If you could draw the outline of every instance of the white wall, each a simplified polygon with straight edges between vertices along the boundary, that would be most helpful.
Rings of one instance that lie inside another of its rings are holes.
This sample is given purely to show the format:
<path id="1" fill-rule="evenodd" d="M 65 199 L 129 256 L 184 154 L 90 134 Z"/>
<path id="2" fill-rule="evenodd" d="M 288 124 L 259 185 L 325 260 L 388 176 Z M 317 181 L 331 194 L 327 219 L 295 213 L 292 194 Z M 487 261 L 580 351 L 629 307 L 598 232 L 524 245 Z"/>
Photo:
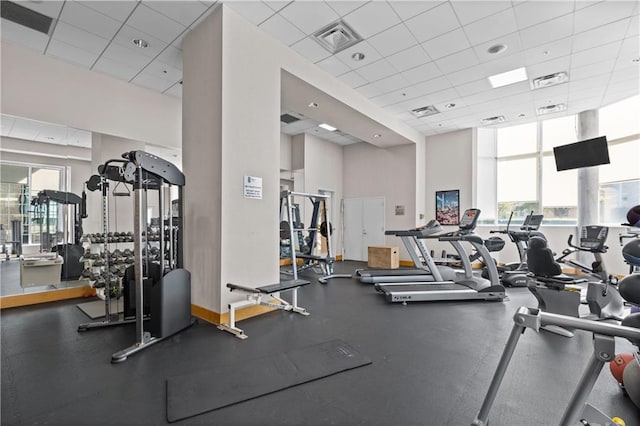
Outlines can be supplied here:
<path id="1" fill-rule="evenodd" d="M 375 197 L 385 197 L 385 229 L 407 229 L 416 227 L 416 145 L 407 145 L 384 149 L 363 143 L 344 146 L 343 172 L 344 180 L 344 198 Z M 385 236 L 385 245 L 401 247 L 401 259 L 409 259 L 400 240 L 391 236 Z M 405 205 L 405 214 L 401 216 L 395 216 L 395 205 Z"/>
<path id="2" fill-rule="evenodd" d="M 67 63 L 6 43 L 1 43 L 1 80 L 2 92 L 0 109 L 6 114 L 33 119 L 80 129 L 114 135 L 166 146 L 179 147 L 181 143 L 181 100 Z"/>
<path id="3" fill-rule="evenodd" d="M 288 171 L 292 170 L 292 137 L 289 135 L 280 133 L 280 171 Z"/>

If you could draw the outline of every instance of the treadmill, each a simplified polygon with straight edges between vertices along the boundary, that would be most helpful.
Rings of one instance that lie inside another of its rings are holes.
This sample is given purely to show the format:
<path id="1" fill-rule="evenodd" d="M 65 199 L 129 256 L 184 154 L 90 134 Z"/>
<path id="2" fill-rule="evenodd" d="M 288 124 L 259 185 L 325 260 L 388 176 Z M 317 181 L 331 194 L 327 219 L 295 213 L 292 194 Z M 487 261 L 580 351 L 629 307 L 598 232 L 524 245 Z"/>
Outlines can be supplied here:
<path id="1" fill-rule="evenodd" d="M 388 302 L 400 302 L 404 304 L 408 302 L 421 301 L 476 300 L 488 301 L 493 300 L 503 301 L 506 296 L 505 289 L 500 283 L 497 268 L 481 237 L 473 232 L 480 214 L 480 209 L 468 209 L 463 214 L 458 231 L 429 237 L 451 243 L 458 253 L 464 269 L 463 272 L 456 272 L 456 277 L 452 280 L 445 281 L 396 283 L 392 282 L 379 282 L 374 287 L 383 294 Z M 468 254 L 461 243 L 466 241 L 477 251 L 487 267 L 489 279 L 474 275 Z"/>
<path id="2" fill-rule="evenodd" d="M 392 235 L 400 238 L 407 250 L 416 268 L 386 269 L 361 269 L 356 271 L 359 276 L 362 283 L 376 283 L 383 282 L 387 283 L 394 282 L 428 282 L 448 280 L 454 279 L 456 271 L 449 267 L 437 265 L 435 261 L 422 241 L 424 239 L 442 232 L 442 228 L 439 222 L 435 220 L 430 220 L 425 226 L 409 230 L 391 230 L 385 231 L 385 235 Z"/>

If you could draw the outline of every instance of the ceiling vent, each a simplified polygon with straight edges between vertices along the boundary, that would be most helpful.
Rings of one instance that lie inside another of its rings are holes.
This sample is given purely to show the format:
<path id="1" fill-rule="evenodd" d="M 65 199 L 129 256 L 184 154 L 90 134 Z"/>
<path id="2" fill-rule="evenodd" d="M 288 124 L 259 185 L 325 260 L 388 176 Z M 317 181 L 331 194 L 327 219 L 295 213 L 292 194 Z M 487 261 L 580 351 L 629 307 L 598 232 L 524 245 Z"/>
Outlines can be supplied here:
<path id="1" fill-rule="evenodd" d="M 549 87 L 564 83 L 568 81 L 568 74 L 565 72 L 559 72 L 532 79 L 532 88 L 537 89 Z"/>
<path id="2" fill-rule="evenodd" d="M 422 107 L 411 110 L 411 112 L 415 117 L 420 118 L 421 118 L 433 115 L 440 113 L 440 111 L 433 105 Z"/>
<path id="3" fill-rule="evenodd" d="M 482 124 L 486 125 L 490 125 L 504 122 L 506 121 L 505 116 L 501 115 L 499 116 L 495 116 L 482 119 Z"/>
<path id="4" fill-rule="evenodd" d="M 347 24 L 344 21 L 340 20 L 326 26 L 312 35 L 313 39 L 332 54 L 334 54 L 339 52 L 362 41 L 362 38 Z"/>
<path id="5" fill-rule="evenodd" d="M 560 104 L 554 104 L 541 107 L 537 108 L 537 114 L 540 115 L 548 114 L 558 112 L 565 111 L 566 109 L 566 104 L 562 103 L 558 103 Z"/>
<path id="6" fill-rule="evenodd" d="M 53 19 L 50 17 L 37 12 L 15 3 L 8 1 L 2 1 L 2 6 L 0 9 L 0 14 L 2 18 L 31 29 L 48 35 L 52 27 Z"/>
<path id="7" fill-rule="evenodd" d="M 292 115 L 285 113 L 280 116 L 280 121 L 284 123 L 289 124 L 300 120 L 300 119 Z"/>

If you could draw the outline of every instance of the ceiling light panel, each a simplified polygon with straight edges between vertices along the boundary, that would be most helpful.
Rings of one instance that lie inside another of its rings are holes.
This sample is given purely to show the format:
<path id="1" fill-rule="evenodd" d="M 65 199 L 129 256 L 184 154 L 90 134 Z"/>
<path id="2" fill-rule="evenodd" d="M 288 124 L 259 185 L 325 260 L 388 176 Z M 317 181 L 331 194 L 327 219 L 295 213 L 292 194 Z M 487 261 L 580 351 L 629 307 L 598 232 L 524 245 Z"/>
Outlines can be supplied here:
<path id="1" fill-rule="evenodd" d="M 488 77 L 489 81 L 493 88 L 501 87 L 523 81 L 527 80 L 527 75 L 525 67 L 521 67 L 513 70 L 498 74 L 493 75 Z"/>
<path id="2" fill-rule="evenodd" d="M 333 132 L 337 130 L 338 129 L 328 124 L 324 123 L 320 123 L 318 126 L 328 131 Z"/>

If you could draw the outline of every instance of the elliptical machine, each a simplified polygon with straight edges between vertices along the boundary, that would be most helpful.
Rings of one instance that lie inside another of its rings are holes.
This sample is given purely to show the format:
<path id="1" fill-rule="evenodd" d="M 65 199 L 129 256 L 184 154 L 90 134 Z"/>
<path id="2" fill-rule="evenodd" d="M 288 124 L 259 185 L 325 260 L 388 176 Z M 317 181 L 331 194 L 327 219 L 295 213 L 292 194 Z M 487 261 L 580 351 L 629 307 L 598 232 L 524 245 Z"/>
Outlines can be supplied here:
<path id="1" fill-rule="evenodd" d="M 505 230 L 491 230 L 490 233 L 496 233 L 507 234 L 512 242 L 516 245 L 520 261 L 508 264 L 498 267 L 498 270 L 502 284 L 507 287 L 526 287 L 528 282 L 527 275 L 528 270 L 527 265 L 527 250 L 530 237 L 539 237 L 546 240 L 545 235 L 538 231 L 544 217 L 542 214 L 534 215 L 533 212 L 526 216 L 519 230 L 510 229 L 510 225 L 513 215 L 512 211 Z"/>

